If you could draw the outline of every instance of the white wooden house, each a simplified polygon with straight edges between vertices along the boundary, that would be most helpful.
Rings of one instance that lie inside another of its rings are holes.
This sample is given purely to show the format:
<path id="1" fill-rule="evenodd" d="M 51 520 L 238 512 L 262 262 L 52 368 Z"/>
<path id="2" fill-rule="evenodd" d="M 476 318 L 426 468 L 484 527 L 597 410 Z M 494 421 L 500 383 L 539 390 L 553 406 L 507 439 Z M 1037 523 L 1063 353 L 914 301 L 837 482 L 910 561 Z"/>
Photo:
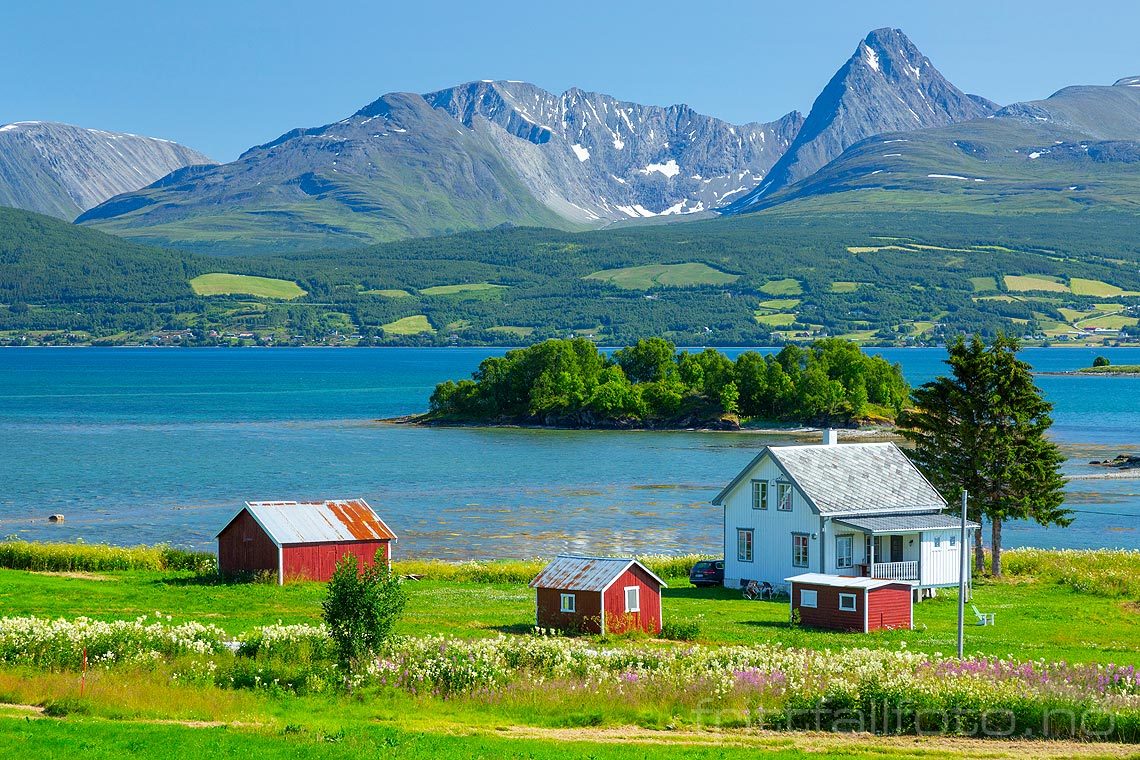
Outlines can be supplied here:
<path id="1" fill-rule="evenodd" d="M 944 513 L 946 502 L 903 452 L 893 443 L 837 444 L 835 431 L 827 430 L 822 445 L 765 446 L 712 502 L 724 509 L 725 586 L 738 588 L 753 580 L 786 589 L 785 578 L 809 572 L 905 581 L 924 591 L 940 587 L 957 586 L 960 563 L 960 517 Z M 967 532 L 967 547 L 978 526 L 970 521 Z"/>

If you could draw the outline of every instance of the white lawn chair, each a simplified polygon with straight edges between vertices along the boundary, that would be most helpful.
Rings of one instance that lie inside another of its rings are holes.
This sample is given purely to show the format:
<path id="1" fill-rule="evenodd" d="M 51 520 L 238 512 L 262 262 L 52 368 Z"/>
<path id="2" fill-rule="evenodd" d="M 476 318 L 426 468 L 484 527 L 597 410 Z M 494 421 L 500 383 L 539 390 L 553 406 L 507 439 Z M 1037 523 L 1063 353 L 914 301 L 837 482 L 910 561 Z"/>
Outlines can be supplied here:
<path id="1" fill-rule="evenodd" d="M 995 625 L 995 613 L 985 613 L 980 611 L 976 606 L 972 604 L 971 607 L 977 619 L 977 625 L 982 626 L 991 626 Z"/>

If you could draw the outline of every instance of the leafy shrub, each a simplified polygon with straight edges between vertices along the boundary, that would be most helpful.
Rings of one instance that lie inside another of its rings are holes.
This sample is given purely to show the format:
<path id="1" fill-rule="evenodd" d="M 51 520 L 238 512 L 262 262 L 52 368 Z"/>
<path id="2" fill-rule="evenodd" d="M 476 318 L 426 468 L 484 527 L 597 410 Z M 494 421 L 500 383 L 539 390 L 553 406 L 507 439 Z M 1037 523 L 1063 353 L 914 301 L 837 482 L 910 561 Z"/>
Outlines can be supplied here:
<path id="1" fill-rule="evenodd" d="M 355 556 L 347 555 L 340 560 L 329 583 L 322 606 L 322 615 L 332 640 L 339 664 L 348 672 L 357 669 L 362 659 L 375 654 L 390 632 L 406 604 L 406 592 L 397 576 L 391 572 L 381 553 L 377 553 L 376 564 L 361 569 Z"/>
<path id="2" fill-rule="evenodd" d="M 661 633 L 662 638 L 681 641 L 690 641 L 694 640 L 699 636 L 701 628 L 701 624 L 699 619 L 681 620 L 682 621 L 673 620 L 667 620 L 663 625 Z"/>

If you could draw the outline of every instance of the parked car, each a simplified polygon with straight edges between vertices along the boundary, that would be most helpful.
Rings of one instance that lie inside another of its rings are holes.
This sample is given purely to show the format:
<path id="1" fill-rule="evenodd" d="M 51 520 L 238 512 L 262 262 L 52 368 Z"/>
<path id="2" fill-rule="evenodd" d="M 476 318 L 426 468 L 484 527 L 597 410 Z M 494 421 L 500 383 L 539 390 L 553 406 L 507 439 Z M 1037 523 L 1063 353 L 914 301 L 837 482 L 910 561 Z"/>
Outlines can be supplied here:
<path id="1" fill-rule="evenodd" d="M 704 560 L 696 563 L 690 571 L 689 580 L 692 585 L 698 587 L 708 587 L 722 585 L 724 581 L 725 566 L 723 560 Z"/>

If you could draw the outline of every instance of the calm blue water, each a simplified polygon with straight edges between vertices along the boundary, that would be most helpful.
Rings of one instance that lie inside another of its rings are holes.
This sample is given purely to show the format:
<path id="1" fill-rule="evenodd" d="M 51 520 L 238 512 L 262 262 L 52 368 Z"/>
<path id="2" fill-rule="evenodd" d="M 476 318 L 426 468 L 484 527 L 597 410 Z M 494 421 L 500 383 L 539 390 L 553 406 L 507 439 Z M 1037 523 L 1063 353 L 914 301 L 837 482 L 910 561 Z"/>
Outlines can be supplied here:
<path id="1" fill-rule="evenodd" d="M 164 541 L 203 548 L 244 500 L 364 496 L 400 534 L 399 554 L 456 558 L 547 555 L 560 550 L 675 552 L 719 550 L 720 511 L 707 503 L 763 443 L 790 440 L 755 434 L 422 429 L 380 424 L 375 419 L 423 410 L 435 382 L 468 375 L 492 349 L 4 349 L 0 359 L 0 536 L 127 543 Z M 1140 448 L 1140 378 L 1040 376 L 1039 383 L 1056 406 L 1054 435 L 1071 459 L 1065 470 L 1072 476 L 1104 473 L 1083 463 Z M 1010 545 L 1140 548 L 1140 479 L 1074 479 L 1068 488 L 1070 508 L 1084 510 L 1070 529 L 1010 525 L 1005 534 Z M 1055 371 L 1087 366 L 1098 352 L 1118 363 L 1140 364 L 1140 349 L 1030 349 L 1023 354 L 1038 370 Z M 913 385 L 942 372 L 943 350 L 899 349 L 879 352 L 902 365 Z M 45 517 L 65 513 L 66 523 L 51 526 Z"/>

